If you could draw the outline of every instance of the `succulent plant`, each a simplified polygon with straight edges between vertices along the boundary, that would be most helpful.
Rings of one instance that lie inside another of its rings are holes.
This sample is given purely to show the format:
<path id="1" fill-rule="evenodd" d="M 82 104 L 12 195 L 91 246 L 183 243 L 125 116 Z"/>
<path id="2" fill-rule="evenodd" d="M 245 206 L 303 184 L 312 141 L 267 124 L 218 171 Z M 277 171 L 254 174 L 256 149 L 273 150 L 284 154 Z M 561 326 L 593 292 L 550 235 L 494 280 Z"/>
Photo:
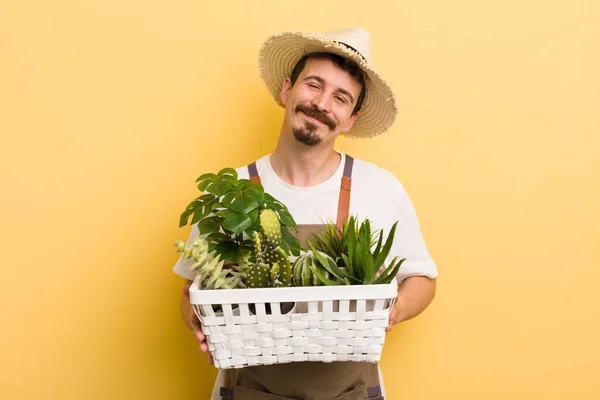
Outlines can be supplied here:
<path id="1" fill-rule="evenodd" d="M 261 210 L 260 221 L 261 231 L 253 233 L 254 243 L 254 253 L 256 261 L 248 266 L 246 282 L 247 286 L 252 288 L 263 287 L 285 287 L 291 285 L 291 264 L 285 250 L 280 246 L 282 241 L 281 227 L 279 219 L 275 211 L 268 209 Z"/>
<path id="2" fill-rule="evenodd" d="M 341 267 L 339 266 L 340 258 L 335 254 L 329 254 L 329 258 L 325 257 L 309 240 L 309 245 L 315 258 L 321 267 L 325 269 L 332 277 L 325 276 L 320 268 L 311 268 L 315 275 L 324 285 L 336 285 L 345 284 L 349 285 L 364 284 L 383 284 L 391 282 L 397 274 L 401 265 L 406 259 L 397 260 L 400 258 L 396 256 L 389 265 L 382 272 L 381 270 L 390 252 L 398 222 L 394 223 L 384 245 L 383 240 L 383 229 L 378 232 L 378 240 L 374 237 L 370 222 L 367 218 L 359 226 L 355 217 L 351 216 L 346 224 L 347 228 L 343 234 L 346 238 L 347 248 L 341 255 Z M 372 249 L 376 243 L 376 249 Z M 331 230 L 331 227 L 324 235 Z M 336 257 L 335 261 L 332 257 Z"/>
<path id="3" fill-rule="evenodd" d="M 239 267 L 234 269 L 224 268 L 224 262 L 215 251 L 209 252 L 208 242 L 201 236 L 197 236 L 192 242 L 188 248 L 181 239 L 173 244 L 177 247 L 177 252 L 183 253 L 184 259 L 192 259 L 194 262 L 190 269 L 197 272 L 199 276 L 200 286 L 203 289 L 231 289 L 239 287 L 245 287 L 243 280 L 245 278 L 246 272 Z"/>
<path id="4" fill-rule="evenodd" d="M 331 280 L 331 276 L 327 270 L 321 265 L 312 252 L 304 253 L 295 260 L 292 266 L 293 276 L 293 286 L 321 286 L 325 284 L 322 281 L 318 279 L 313 269 L 318 269 L 322 276 Z M 335 262 L 330 256 L 324 253 L 321 253 L 322 256 Z"/>

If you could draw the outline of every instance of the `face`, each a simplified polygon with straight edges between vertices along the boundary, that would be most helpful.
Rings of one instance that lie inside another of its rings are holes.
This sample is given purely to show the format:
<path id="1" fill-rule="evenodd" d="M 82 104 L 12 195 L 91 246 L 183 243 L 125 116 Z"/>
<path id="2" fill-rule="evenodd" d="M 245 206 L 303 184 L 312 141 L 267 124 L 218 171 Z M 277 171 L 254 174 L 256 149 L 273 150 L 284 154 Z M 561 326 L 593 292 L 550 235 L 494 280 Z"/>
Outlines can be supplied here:
<path id="1" fill-rule="evenodd" d="M 340 134 L 347 132 L 351 129 L 358 115 L 351 115 L 363 86 L 347 72 L 339 68 L 331 60 L 308 59 L 303 70 L 292 88 L 290 78 L 285 79 L 281 94 L 281 100 L 285 107 L 285 119 L 284 124 L 290 128 L 296 140 L 308 146 L 314 146 L 324 143 L 333 143 Z"/>

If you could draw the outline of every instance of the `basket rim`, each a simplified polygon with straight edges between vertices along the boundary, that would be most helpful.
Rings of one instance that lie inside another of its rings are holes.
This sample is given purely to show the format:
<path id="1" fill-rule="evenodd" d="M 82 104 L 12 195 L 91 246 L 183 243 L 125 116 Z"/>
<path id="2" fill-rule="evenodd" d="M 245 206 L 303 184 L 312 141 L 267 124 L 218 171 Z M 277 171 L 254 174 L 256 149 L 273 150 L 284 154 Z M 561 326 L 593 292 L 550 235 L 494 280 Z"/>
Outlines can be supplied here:
<path id="1" fill-rule="evenodd" d="M 303 287 L 265 288 L 250 288 L 203 290 L 199 289 L 199 276 L 196 276 L 190 288 L 190 303 L 195 305 L 210 304 L 268 303 L 283 302 L 314 301 L 341 300 L 371 300 L 395 298 L 397 294 L 397 283 L 396 279 L 387 284 L 367 285 L 351 285 L 329 286 Z"/>

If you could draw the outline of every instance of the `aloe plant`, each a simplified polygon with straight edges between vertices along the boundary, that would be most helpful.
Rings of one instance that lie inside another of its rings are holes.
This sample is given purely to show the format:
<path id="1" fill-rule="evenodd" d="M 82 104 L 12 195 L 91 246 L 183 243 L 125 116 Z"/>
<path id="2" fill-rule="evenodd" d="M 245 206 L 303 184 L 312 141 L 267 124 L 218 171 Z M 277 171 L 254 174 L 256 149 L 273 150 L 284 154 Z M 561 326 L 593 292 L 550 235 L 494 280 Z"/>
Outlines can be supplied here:
<path id="1" fill-rule="evenodd" d="M 316 260 L 332 277 L 325 276 L 320 269 L 313 266 L 312 271 L 321 282 L 326 285 L 338 285 L 342 284 L 353 285 L 383 284 L 391 282 L 397 274 L 405 258 L 395 257 L 379 276 L 376 275 L 382 268 L 388 256 L 392 246 L 396 229 L 398 222 L 394 223 L 384 244 L 383 230 L 379 231 L 377 241 L 374 237 L 370 221 L 366 218 L 359 226 L 355 217 L 351 216 L 347 222 L 347 228 L 343 235 L 346 239 L 347 249 L 337 259 L 328 258 L 321 254 L 310 241 L 308 243 Z M 341 258 L 342 268 L 338 265 Z"/>

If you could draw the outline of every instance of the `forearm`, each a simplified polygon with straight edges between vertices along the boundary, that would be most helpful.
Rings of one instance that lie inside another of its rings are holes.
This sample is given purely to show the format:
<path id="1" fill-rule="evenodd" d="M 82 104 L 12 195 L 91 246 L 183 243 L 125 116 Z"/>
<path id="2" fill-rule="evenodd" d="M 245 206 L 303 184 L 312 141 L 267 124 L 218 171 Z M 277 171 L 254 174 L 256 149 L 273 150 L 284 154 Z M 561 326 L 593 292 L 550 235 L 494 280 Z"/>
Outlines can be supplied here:
<path id="1" fill-rule="evenodd" d="M 436 280 L 421 276 L 410 277 L 403 281 L 398 287 L 396 303 L 394 307 L 395 313 L 392 323 L 395 324 L 415 317 L 425 310 L 435 297 L 436 287 Z"/>
<path id="2" fill-rule="evenodd" d="M 183 321 L 188 328 L 193 331 L 196 329 L 193 322 L 193 312 L 192 307 L 190 303 L 189 296 L 189 289 L 185 287 L 193 282 L 187 279 L 186 285 L 183 290 L 180 303 L 180 307 Z"/>

